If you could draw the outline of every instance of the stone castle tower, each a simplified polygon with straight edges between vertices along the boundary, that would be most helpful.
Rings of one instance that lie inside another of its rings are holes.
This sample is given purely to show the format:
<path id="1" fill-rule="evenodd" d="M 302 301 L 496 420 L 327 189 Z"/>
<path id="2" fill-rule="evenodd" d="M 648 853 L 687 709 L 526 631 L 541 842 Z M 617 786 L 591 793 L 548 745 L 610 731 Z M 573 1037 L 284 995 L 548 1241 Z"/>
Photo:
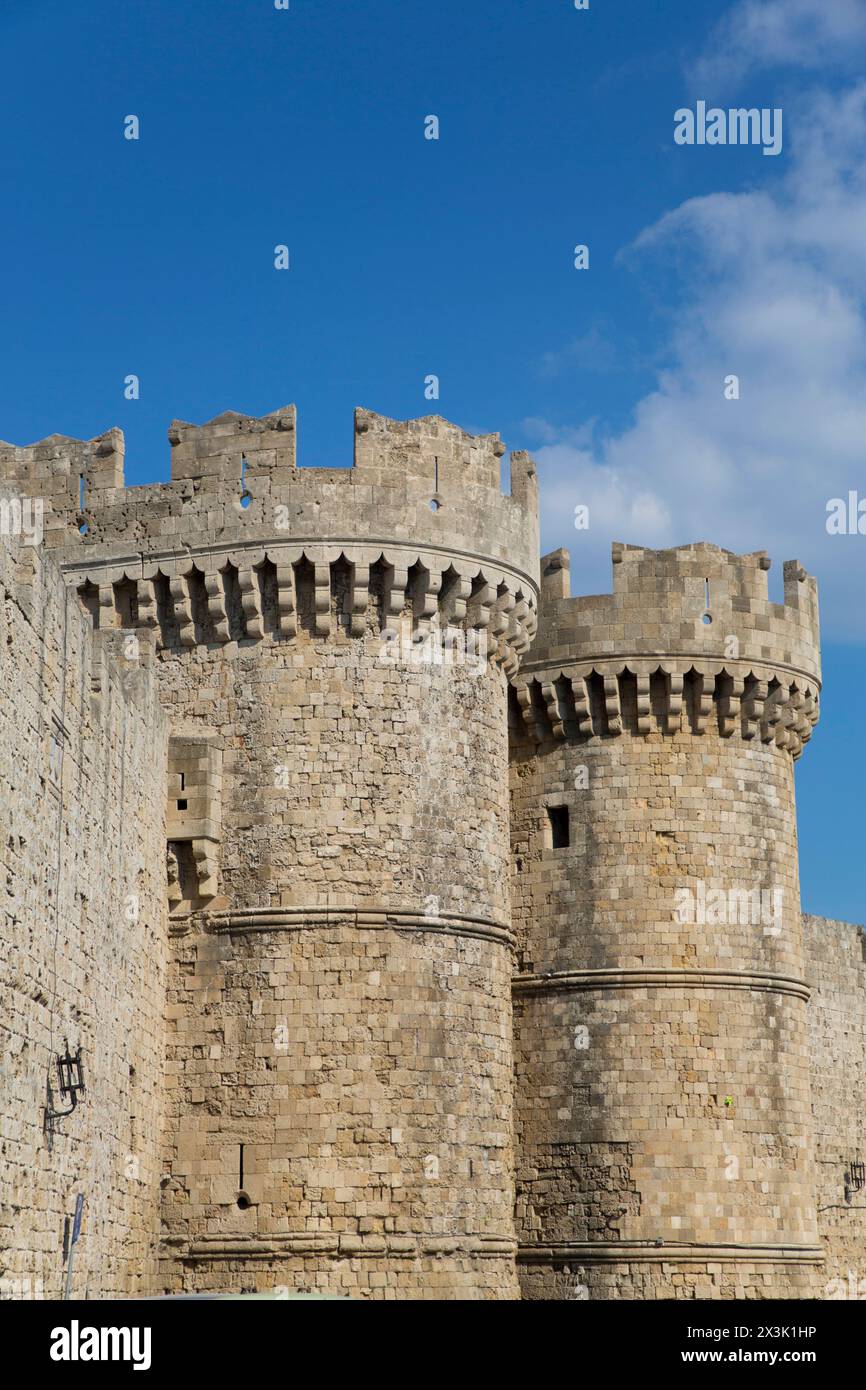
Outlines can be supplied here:
<path id="1" fill-rule="evenodd" d="M 565 1298 L 810 1295 L 866 1250 L 866 1227 L 853 1200 L 863 1148 L 856 1079 L 866 1055 L 866 967 L 858 929 L 800 915 L 792 767 L 818 716 L 817 588 L 796 563 L 786 566 L 784 606 L 768 601 L 765 556 L 737 556 L 704 543 L 662 553 L 616 545 L 613 595 L 570 599 L 564 551 L 539 560 L 536 470 L 526 454 L 511 454 L 511 495 L 502 494 L 499 436 L 473 437 L 436 416 L 404 423 L 357 411 L 352 469 L 296 468 L 294 408 L 257 419 L 229 412 L 203 426 L 171 425 L 171 483 L 125 488 L 120 431 L 84 443 L 56 436 L 24 449 L 0 444 L 0 501 L 13 521 L 26 498 L 44 501 L 44 547 L 4 536 L 3 757 L 10 793 L 4 826 L 7 903 L 0 1000 L 10 1024 L 0 1088 L 6 1125 L 0 1159 L 0 1288 L 57 1296 L 62 1269 L 58 1232 L 80 1192 L 87 1212 L 79 1276 L 90 1296 L 147 1291 L 309 1289 L 376 1297 Z M 73 1114 L 45 1121 L 46 1089 L 62 1041 L 83 1049 L 88 1089 Z"/>
<path id="2" fill-rule="evenodd" d="M 516 933 L 517 1207 L 530 1296 L 565 1297 L 574 1269 L 596 1297 L 658 1297 L 678 1265 L 700 1284 L 712 1267 L 720 1282 L 743 1296 L 763 1273 L 781 1296 L 807 1296 L 820 1250 L 816 1223 L 804 945 L 799 896 L 793 765 L 818 718 L 819 666 L 816 584 L 794 561 L 785 566 L 785 605 L 768 602 L 765 555 L 736 556 L 702 543 L 662 553 L 615 545 L 613 595 L 570 599 L 565 552 L 545 558 L 539 636 L 513 687 L 518 712 L 512 768 L 513 910 Z M 569 846 L 551 848 L 558 825 Z"/>

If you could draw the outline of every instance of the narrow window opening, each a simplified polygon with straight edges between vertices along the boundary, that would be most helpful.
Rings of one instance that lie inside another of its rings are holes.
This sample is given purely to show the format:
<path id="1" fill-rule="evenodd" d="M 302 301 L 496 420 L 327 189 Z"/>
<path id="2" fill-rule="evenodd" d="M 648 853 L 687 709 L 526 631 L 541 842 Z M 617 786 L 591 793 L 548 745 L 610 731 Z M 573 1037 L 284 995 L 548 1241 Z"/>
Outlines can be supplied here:
<path id="1" fill-rule="evenodd" d="M 241 465 L 241 494 L 240 501 L 242 508 L 246 509 L 251 504 L 252 496 L 247 487 L 246 476 L 247 462 L 245 456 L 242 456 Z"/>
<path id="2" fill-rule="evenodd" d="M 550 830 L 550 848 L 557 849 L 568 847 L 570 843 L 569 828 L 569 809 L 565 806 L 548 806 L 547 811 Z"/>
<path id="3" fill-rule="evenodd" d="M 703 625 L 708 625 L 712 623 L 712 618 L 709 611 L 710 607 L 710 590 L 709 579 L 705 577 L 705 611 L 702 618 Z"/>
<path id="4" fill-rule="evenodd" d="M 239 1210 L 244 1211 L 248 1210 L 252 1204 L 250 1197 L 244 1190 L 244 1144 L 239 1144 L 238 1169 L 238 1187 L 239 1189 L 236 1204 Z"/>
<path id="5" fill-rule="evenodd" d="M 79 478 L 79 509 L 84 511 L 85 501 L 85 480 L 83 472 Z"/>
<path id="6" fill-rule="evenodd" d="M 177 809 L 180 811 L 186 811 L 188 808 L 188 800 L 185 798 L 180 798 L 177 802 Z"/>
<path id="7" fill-rule="evenodd" d="M 434 456 L 434 495 L 431 499 L 429 504 L 431 511 L 438 511 L 441 505 L 441 501 L 439 497 L 439 467 L 438 456 Z"/>

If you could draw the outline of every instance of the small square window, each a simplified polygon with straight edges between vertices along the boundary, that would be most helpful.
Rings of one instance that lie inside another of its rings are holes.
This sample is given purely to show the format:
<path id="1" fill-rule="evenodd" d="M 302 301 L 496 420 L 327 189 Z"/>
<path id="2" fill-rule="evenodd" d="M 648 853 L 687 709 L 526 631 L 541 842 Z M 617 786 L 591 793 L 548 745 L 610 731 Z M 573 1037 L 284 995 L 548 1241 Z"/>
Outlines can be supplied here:
<path id="1" fill-rule="evenodd" d="M 188 800 L 184 798 L 182 799 L 178 799 L 177 803 L 177 807 L 178 811 L 186 811 L 188 807 Z"/>
<path id="2" fill-rule="evenodd" d="M 548 806 L 547 811 L 550 829 L 550 848 L 557 849 L 568 847 L 570 842 L 569 831 L 569 811 L 567 806 Z"/>

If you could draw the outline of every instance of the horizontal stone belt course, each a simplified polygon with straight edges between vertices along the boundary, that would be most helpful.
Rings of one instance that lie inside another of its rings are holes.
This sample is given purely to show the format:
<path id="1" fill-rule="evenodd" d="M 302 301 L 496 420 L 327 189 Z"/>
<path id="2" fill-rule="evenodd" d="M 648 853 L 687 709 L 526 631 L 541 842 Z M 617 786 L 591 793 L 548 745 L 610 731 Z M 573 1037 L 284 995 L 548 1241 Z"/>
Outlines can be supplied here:
<path id="1" fill-rule="evenodd" d="M 422 1255 L 438 1255 L 463 1254 L 474 1258 L 515 1259 L 516 1241 L 506 1236 L 473 1237 L 413 1235 L 354 1235 L 323 1233 L 276 1233 L 247 1238 L 227 1234 L 203 1238 L 189 1243 L 169 1240 L 163 1243 L 167 1253 L 190 1261 L 236 1259 L 265 1260 L 298 1255 L 330 1256 L 340 1258 L 380 1258 L 384 1256 L 412 1258 Z"/>
<path id="2" fill-rule="evenodd" d="M 524 995 L 564 992 L 657 988 L 748 990 L 786 994 L 808 1001 L 812 992 L 807 982 L 793 977 L 742 971 L 682 968 L 655 968 L 649 967 L 613 968 L 515 976 L 513 983 L 513 993 Z"/>
<path id="3" fill-rule="evenodd" d="M 516 1259 L 523 1264 L 571 1262 L 576 1263 L 719 1263 L 794 1263 L 823 1264 L 824 1250 L 813 1246 L 664 1245 L 636 1242 L 576 1242 L 545 1245 L 520 1245 Z"/>
<path id="4" fill-rule="evenodd" d="M 473 917 L 450 913 L 425 914 L 423 910 L 396 909 L 380 906 L 350 907 L 328 907 L 313 905 L 276 908 L 260 908 L 209 914 L 206 919 L 206 930 L 211 933 L 243 933 L 310 930 L 343 926 L 349 929 L 387 929 L 399 931 L 415 931 L 478 938 L 509 947 L 514 945 L 514 935 L 508 925 L 483 917 Z"/>

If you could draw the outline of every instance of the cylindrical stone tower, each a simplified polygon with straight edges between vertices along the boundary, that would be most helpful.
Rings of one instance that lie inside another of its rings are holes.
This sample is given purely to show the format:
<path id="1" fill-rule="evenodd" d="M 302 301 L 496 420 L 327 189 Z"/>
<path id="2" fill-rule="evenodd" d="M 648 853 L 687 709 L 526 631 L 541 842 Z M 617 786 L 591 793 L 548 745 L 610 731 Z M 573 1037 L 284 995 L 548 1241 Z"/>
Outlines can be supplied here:
<path id="1" fill-rule="evenodd" d="M 532 1298 L 796 1297 L 810 1294 L 819 1254 L 814 1211 L 807 1026 L 792 765 L 815 724 L 820 683 L 816 584 L 795 561 L 785 564 L 785 604 L 769 602 L 765 554 L 735 555 L 705 543 L 664 551 L 614 545 L 614 594 L 570 599 L 565 552 L 543 559 L 539 630 L 530 658 L 514 681 L 512 752 L 513 915 L 519 943 L 515 1003 L 517 1218 L 522 1296 Z"/>
<path id="2" fill-rule="evenodd" d="M 202 427 L 174 423 L 171 484 L 122 489 L 116 434 L 97 442 L 103 473 L 85 476 L 85 511 L 78 514 L 73 476 L 72 537 L 62 535 L 65 569 L 100 625 L 156 628 L 160 690 L 172 721 L 167 790 L 167 839 L 174 964 L 170 999 L 161 1287 L 171 1290 L 283 1288 L 391 1297 L 516 1297 L 512 1123 L 513 1082 L 509 874 L 507 683 L 535 630 L 538 565 L 537 489 L 528 456 L 512 455 L 512 495 L 501 495 L 499 436 L 473 437 L 437 417 L 402 423 L 358 411 L 353 469 L 297 469 L 294 410 L 260 419 L 227 414 Z"/>

